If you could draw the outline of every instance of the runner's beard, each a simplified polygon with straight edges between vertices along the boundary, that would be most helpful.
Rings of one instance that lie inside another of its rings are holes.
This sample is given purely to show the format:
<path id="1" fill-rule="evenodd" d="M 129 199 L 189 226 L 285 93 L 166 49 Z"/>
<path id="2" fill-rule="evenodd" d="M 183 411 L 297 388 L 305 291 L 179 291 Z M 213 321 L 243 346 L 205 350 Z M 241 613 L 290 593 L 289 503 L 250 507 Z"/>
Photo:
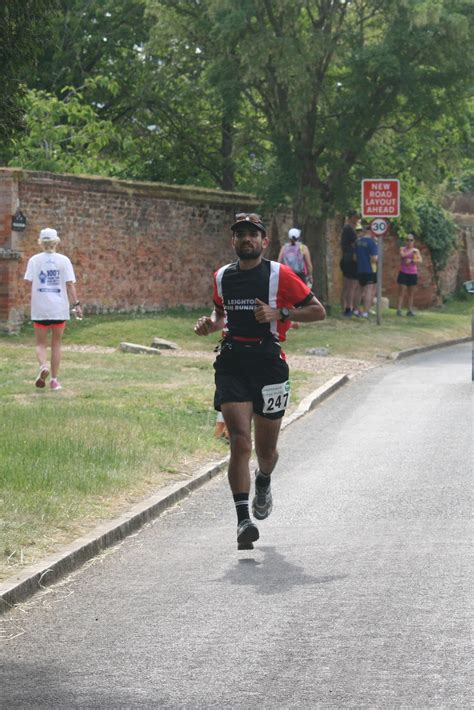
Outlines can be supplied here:
<path id="1" fill-rule="evenodd" d="M 258 245 L 249 244 L 243 244 L 235 247 L 236 255 L 242 260 L 252 260 L 257 258 L 261 255 L 263 251 L 263 247 Z"/>

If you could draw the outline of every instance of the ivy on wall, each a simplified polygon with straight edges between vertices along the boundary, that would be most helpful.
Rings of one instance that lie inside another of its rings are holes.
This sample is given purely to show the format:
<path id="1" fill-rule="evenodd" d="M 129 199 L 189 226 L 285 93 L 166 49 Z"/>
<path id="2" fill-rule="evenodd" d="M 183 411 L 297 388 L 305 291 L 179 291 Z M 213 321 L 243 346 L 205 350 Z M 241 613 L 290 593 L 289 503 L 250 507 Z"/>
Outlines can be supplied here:
<path id="1" fill-rule="evenodd" d="M 457 231 L 455 223 L 449 214 L 440 206 L 430 201 L 426 200 L 419 203 L 416 208 L 420 226 L 420 235 L 425 245 L 429 248 L 435 270 L 439 272 L 446 266 L 449 257 L 455 249 L 457 244 Z"/>

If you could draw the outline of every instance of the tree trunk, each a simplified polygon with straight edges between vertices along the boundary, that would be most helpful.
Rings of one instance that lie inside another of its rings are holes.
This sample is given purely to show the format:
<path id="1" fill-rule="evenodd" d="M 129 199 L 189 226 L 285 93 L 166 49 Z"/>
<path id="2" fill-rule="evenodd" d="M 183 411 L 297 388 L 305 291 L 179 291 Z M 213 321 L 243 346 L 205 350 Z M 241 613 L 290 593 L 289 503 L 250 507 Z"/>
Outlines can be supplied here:
<path id="1" fill-rule="evenodd" d="M 303 221 L 303 238 L 310 251 L 313 265 L 313 290 L 318 299 L 326 306 L 328 302 L 328 295 L 329 291 L 327 257 L 327 243 L 326 234 L 327 222 L 326 218 L 318 217 L 307 215 Z"/>
<path id="2" fill-rule="evenodd" d="M 270 243 L 268 249 L 268 258 L 269 258 L 277 262 L 281 247 L 279 235 L 278 225 L 277 220 L 275 215 L 273 215 L 271 223 L 270 232 Z"/>
<path id="3" fill-rule="evenodd" d="M 322 303 L 327 305 L 329 291 L 327 253 L 327 218 L 323 196 L 323 186 L 318 177 L 315 163 L 312 158 L 308 158 L 303 171 L 300 188 L 295 196 L 293 209 L 295 224 L 301 227 L 303 240 L 309 248 L 313 265 L 313 290 L 315 294 Z"/>
<path id="4" fill-rule="evenodd" d="M 235 174 L 234 163 L 232 157 L 233 147 L 234 127 L 231 119 L 228 120 L 224 114 L 221 124 L 221 144 L 222 168 L 221 189 L 229 191 L 235 191 Z"/>

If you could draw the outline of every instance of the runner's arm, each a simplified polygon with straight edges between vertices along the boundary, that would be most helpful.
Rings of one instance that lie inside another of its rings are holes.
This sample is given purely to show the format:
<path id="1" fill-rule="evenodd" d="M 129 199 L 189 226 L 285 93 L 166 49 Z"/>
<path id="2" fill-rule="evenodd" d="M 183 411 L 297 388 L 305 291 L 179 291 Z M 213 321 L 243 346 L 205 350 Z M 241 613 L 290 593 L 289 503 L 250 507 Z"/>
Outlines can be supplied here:
<path id="1" fill-rule="evenodd" d="M 225 315 L 224 310 L 216 304 L 210 316 L 204 316 L 199 318 L 194 328 L 195 333 L 200 336 L 205 336 L 222 329 L 224 327 Z"/>
<path id="2" fill-rule="evenodd" d="M 289 308 L 289 316 L 288 320 L 295 322 L 311 322 L 324 320 L 326 315 L 323 305 L 319 302 L 317 298 L 313 296 L 310 302 L 303 306 Z M 272 307 L 256 298 L 257 306 L 255 313 L 255 317 L 258 322 L 264 323 L 281 320 L 281 314 L 280 309 Z"/>

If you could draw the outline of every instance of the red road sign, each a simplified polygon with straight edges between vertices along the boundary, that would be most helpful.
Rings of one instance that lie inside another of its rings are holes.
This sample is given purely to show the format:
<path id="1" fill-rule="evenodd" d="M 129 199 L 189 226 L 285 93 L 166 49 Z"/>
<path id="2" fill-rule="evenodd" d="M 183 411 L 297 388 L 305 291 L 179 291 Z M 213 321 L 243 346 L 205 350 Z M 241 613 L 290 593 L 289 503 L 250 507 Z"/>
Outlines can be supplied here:
<path id="1" fill-rule="evenodd" d="M 394 218 L 400 216 L 400 197 L 399 180 L 369 179 L 363 179 L 361 187 L 361 212 L 363 217 L 371 217 Z"/>
<path id="2" fill-rule="evenodd" d="M 372 233 L 376 236 L 381 236 L 385 235 L 389 228 L 389 224 L 386 219 L 382 218 L 377 218 L 372 221 L 370 226 Z"/>

